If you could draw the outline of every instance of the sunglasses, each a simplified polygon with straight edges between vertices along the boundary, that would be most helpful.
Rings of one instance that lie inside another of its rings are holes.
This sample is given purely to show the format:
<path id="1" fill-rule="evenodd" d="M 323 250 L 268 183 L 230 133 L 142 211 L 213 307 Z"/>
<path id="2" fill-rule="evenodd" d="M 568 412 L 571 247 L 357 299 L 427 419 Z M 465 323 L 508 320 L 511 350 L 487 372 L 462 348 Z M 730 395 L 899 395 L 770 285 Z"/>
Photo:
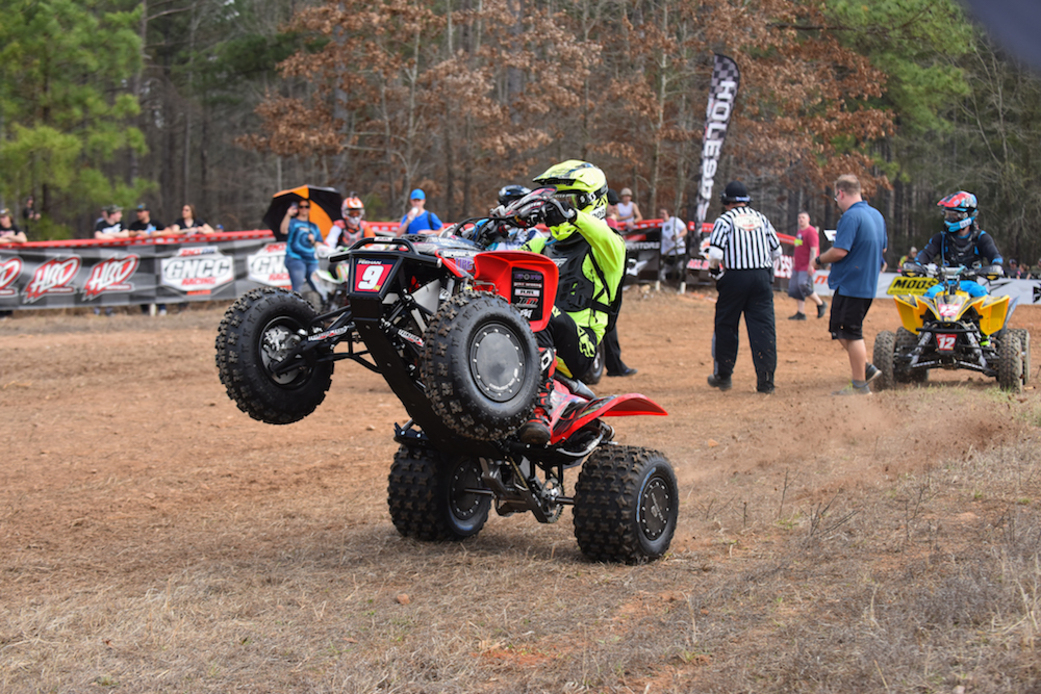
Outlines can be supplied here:
<path id="1" fill-rule="evenodd" d="M 310 207 L 310 205 L 305 204 L 303 205 L 298 205 L 298 208 L 301 209 L 309 209 Z"/>

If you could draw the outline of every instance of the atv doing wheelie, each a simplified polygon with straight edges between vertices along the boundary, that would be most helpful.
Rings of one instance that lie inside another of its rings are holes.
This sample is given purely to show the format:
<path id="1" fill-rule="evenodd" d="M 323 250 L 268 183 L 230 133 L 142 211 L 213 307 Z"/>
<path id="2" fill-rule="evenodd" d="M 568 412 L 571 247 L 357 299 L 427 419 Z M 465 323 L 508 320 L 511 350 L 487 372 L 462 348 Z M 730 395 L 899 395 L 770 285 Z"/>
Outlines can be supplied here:
<path id="1" fill-rule="evenodd" d="M 542 523 L 556 522 L 565 506 L 573 506 L 574 530 L 581 552 L 595 560 L 638 562 L 659 558 L 668 548 L 677 524 L 679 498 L 676 477 L 668 460 L 657 451 L 615 444 L 606 416 L 666 415 L 662 408 L 640 394 L 597 396 L 584 384 L 558 374 L 553 383 L 550 442 L 544 446 L 524 445 L 514 433 L 531 415 L 552 351 L 540 356 L 533 332 L 547 325 L 557 287 L 557 266 L 545 256 L 515 250 L 482 252 L 483 244 L 463 238 L 437 235 L 363 239 L 333 259 L 348 265 L 349 305 L 320 316 L 296 293 L 274 288 L 252 289 L 227 310 L 216 341 L 217 363 L 223 384 L 239 408 L 258 420 L 278 424 L 296 422 L 311 413 L 325 398 L 336 362 L 348 358 L 382 375 L 412 418 L 393 434 L 400 447 L 391 466 L 388 489 L 391 520 L 402 535 L 422 540 L 457 540 L 478 534 L 493 507 L 500 516 L 529 511 Z M 582 465 L 572 497 L 564 493 L 564 470 Z"/>
<path id="2" fill-rule="evenodd" d="M 873 350 L 873 363 L 881 372 L 872 385 L 878 389 L 892 388 L 896 383 L 925 383 L 930 369 L 968 369 L 996 378 L 1001 389 L 1018 393 L 1026 383 L 1030 372 L 1030 336 L 1028 330 L 1008 328 L 1007 324 L 1015 306 L 1008 296 L 972 295 L 961 283 L 982 279 L 992 281 L 1002 276 L 1000 265 L 980 270 L 963 267 L 924 267 L 908 262 L 886 292 L 893 296 L 903 325 L 897 332 L 883 331 L 877 335 Z"/>

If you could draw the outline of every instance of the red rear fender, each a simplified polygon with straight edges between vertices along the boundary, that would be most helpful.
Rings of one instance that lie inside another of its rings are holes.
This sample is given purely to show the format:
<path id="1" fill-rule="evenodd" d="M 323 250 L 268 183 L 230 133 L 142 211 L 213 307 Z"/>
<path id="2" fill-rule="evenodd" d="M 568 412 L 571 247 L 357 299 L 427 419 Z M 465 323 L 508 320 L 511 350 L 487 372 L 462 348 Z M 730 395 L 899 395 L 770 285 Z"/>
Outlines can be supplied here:
<path id="1" fill-rule="evenodd" d="M 668 413 L 659 405 L 637 392 L 623 395 L 614 395 L 597 398 L 579 406 L 567 408 L 566 405 L 554 413 L 553 420 L 551 444 L 554 444 L 567 437 L 596 418 L 603 417 L 646 415 L 664 416 Z M 571 396 L 569 404 L 579 402 L 577 396 Z"/>
<path id="2" fill-rule="evenodd" d="M 497 293 L 506 299 L 530 321 L 532 330 L 536 332 L 545 328 L 549 320 L 557 291 L 558 273 L 556 265 L 548 257 L 525 251 L 509 250 L 481 253 L 475 256 L 474 276 L 477 281 L 493 285 Z"/>

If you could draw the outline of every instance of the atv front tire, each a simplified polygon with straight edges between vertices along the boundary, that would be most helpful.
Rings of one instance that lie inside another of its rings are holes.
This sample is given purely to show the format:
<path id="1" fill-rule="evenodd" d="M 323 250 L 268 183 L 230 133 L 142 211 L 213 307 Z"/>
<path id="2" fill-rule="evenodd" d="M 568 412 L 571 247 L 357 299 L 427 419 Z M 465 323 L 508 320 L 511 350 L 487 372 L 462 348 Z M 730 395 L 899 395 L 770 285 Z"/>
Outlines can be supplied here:
<path id="1" fill-rule="evenodd" d="M 677 480 L 669 461 L 659 452 L 627 446 L 601 446 L 588 457 L 583 465 L 576 484 L 573 510 L 575 536 L 584 555 L 595 561 L 640 563 L 659 558 L 667 551 L 677 526 L 679 499 Z"/>
<path id="2" fill-rule="evenodd" d="M 403 445 L 395 455 L 388 482 L 388 503 L 392 520 L 398 531 L 404 536 L 425 541 L 456 541 L 475 535 L 482 529 L 488 517 L 492 496 L 466 491 L 484 488 L 481 467 L 475 459 L 447 455 L 426 446 L 407 446 Z"/>
<path id="3" fill-rule="evenodd" d="M 927 383 L 929 375 L 929 370 L 924 368 L 909 369 L 904 361 L 918 346 L 918 336 L 902 327 L 896 331 L 895 346 L 895 352 L 901 363 L 894 365 L 894 376 L 897 383 Z"/>
<path id="4" fill-rule="evenodd" d="M 1001 389 L 1013 393 L 1021 392 L 1023 384 L 1022 380 L 1023 366 L 1022 350 L 1019 337 L 1010 330 L 1006 330 L 999 336 L 998 357 L 998 383 Z"/>
<path id="5" fill-rule="evenodd" d="M 1019 337 L 1021 347 L 1022 361 L 1022 383 L 1024 386 L 1028 385 L 1032 367 L 1030 353 L 1030 332 L 1026 329 L 1011 329 L 1008 332 Z"/>
<path id="6" fill-rule="evenodd" d="M 316 313 L 313 307 L 297 293 L 271 287 L 263 287 L 247 292 L 230 307 L 221 321 L 216 342 L 216 362 L 221 380 L 229 396 L 239 408 L 253 418 L 271 424 L 286 424 L 298 421 L 312 413 L 323 400 L 330 386 L 333 369 L 332 361 L 309 364 L 300 358 L 298 367 L 277 375 L 272 371 L 304 337 Z"/>
<path id="7" fill-rule="evenodd" d="M 448 427 L 461 436 L 477 440 L 497 440 L 515 431 L 531 416 L 540 383 L 539 352 L 529 324 L 502 298 L 486 292 L 465 291 L 444 304 L 428 325 L 423 337 L 424 346 L 421 373 L 427 396 L 434 410 Z"/>
<path id="8" fill-rule="evenodd" d="M 876 336 L 873 348 L 872 362 L 879 370 L 879 374 L 872 383 L 873 388 L 880 391 L 892 389 L 895 385 L 894 366 L 895 334 L 889 331 L 881 331 Z"/>

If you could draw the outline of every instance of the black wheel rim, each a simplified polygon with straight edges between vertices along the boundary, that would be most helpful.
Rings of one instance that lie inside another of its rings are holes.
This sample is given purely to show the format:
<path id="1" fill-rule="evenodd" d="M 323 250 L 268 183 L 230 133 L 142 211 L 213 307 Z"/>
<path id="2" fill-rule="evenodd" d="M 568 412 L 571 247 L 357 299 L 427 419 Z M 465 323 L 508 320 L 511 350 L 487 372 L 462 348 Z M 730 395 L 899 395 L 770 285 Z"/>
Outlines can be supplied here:
<path id="1" fill-rule="evenodd" d="M 266 374 L 276 384 L 287 387 L 296 385 L 306 379 L 308 372 L 306 366 L 302 361 L 300 367 L 291 369 L 282 373 L 276 374 L 271 370 L 283 361 L 287 355 L 302 339 L 298 332 L 300 326 L 284 317 L 279 317 L 269 322 L 260 333 L 259 350 L 262 363 Z"/>
<path id="2" fill-rule="evenodd" d="M 661 476 L 654 476 L 647 480 L 641 492 L 638 509 L 638 523 L 641 531 L 648 540 L 653 541 L 661 537 L 668 527 L 671 520 L 672 505 L 673 501 L 669 486 Z"/>
<path id="3" fill-rule="evenodd" d="M 450 494 L 449 503 L 453 516 L 462 521 L 467 521 L 473 518 L 480 510 L 484 496 L 468 490 L 482 487 L 480 471 L 474 464 L 468 462 L 459 465 L 454 469 L 450 483 L 449 494 Z"/>
<path id="4" fill-rule="evenodd" d="M 474 382 L 483 395 L 496 402 L 508 402 L 523 389 L 525 381 L 525 365 L 522 345 L 514 331 L 502 323 L 493 322 L 479 326 L 469 347 L 469 363 Z"/>

